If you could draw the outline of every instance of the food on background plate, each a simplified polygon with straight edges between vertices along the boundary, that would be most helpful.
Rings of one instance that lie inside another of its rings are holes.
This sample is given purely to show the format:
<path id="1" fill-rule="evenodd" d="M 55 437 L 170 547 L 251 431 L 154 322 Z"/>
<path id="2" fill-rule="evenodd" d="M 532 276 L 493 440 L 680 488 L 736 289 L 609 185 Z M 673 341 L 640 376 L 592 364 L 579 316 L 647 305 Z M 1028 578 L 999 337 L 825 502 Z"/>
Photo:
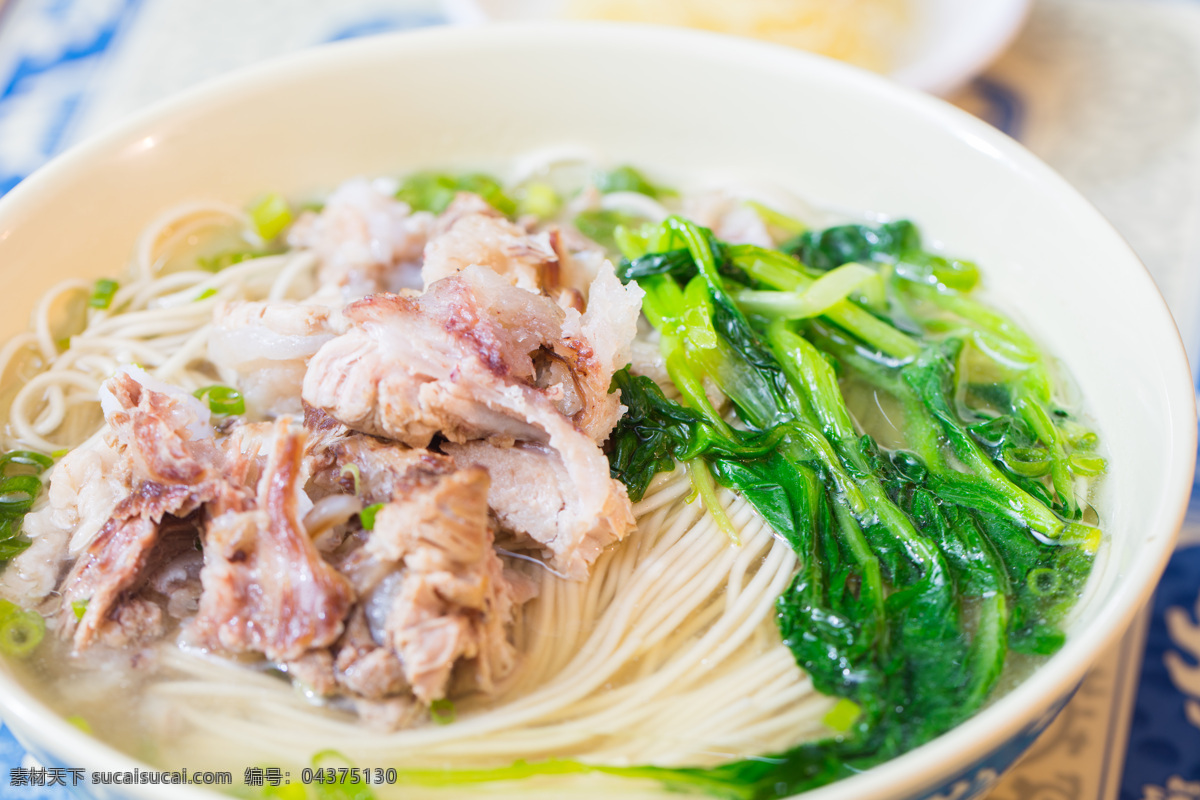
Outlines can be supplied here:
<path id="1" fill-rule="evenodd" d="M 198 204 L 169 212 L 142 236 L 129 276 L 56 286 L 36 311 L 34 327 L 3 350 L 8 416 L 3 517 L 3 647 L 47 702 L 127 751 L 164 767 L 335 763 L 394 768 L 402 787 L 374 786 L 378 797 L 495 781 L 517 794 L 594 783 L 742 797 L 781 797 L 868 768 L 950 730 L 1063 644 L 1062 624 L 1085 583 L 1102 536 L 1089 492 L 1105 466 L 1094 434 L 1051 359 L 1007 317 L 977 299 L 977 266 L 933 251 L 908 221 L 829 220 L 778 194 L 667 189 L 630 167 L 599 170 L 543 159 L 506 186 L 483 174 L 418 173 L 400 181 L 353 179 L 308 207 L 269 194 L 248 209 Z"/>

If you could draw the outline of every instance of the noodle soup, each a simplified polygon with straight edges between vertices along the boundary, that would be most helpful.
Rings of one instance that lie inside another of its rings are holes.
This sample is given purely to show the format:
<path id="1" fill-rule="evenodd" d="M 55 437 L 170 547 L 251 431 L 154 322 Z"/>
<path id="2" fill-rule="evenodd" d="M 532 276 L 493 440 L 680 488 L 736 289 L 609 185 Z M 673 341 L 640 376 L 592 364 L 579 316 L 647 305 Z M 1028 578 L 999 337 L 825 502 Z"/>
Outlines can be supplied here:
<path id="1" fill-rule="evenodd" d="M 1018 665 L 1053 653 L 1102 539 L 1089 488 L 1105 469 L 1095 434 L 1062 389 L 1054 363 L 1013 322 L 976 299 L 977 266 L 928 250 L 911 222 L 840 222 L 736 190 L 679 193 L 630 168 L 530 164 L 508 185 L 477 173 L 422 173 L 397 181 L 350 181 L 310 208 L 268 194 L 247 209 L 191 205 L 161 218 L 140 241 L 131 275 L 94 285 L 72 282 L 50 293 L 39 329 L 7 348 L 24 385 L 13 389 L 7 434 L 20 471 L 44 474 L 49 490 L 11 526 L 16 554 L 0 580 L 34 642 L 20 668 L 48 704 L 157 766 L 394 767 L 399 785 L 371 787 L 378 798 L 462 791 L 702 792 L 782 797 L 871 766 L 938 736 L 984 705 Z"/>

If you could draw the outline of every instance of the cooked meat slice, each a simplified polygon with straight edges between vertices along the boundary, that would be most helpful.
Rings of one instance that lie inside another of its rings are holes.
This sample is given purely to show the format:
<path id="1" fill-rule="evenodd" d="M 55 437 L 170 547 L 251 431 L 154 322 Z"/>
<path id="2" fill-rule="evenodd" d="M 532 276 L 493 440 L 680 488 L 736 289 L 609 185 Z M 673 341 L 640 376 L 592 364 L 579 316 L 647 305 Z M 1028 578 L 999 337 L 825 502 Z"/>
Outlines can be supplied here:
<path id="1" fill-rule="evenodd" d="M 381 700 L 372 700 L 357 698 L 351 698 L 361 721 L 369 728 L 385 733 L 413 726 L 420 721 L 427 718 L 428 714 L 426 707 L 416 702 L 409 697 L 391 697 Z"/>
<path id="2" fill-rule="evenodd" d="M 165 624 L 163 610 L 158 604 L 142 598 L 133 598 L 117 607 L 109 617 L 102 621 L 96 632 L 96 637 L 101 644 L 114 649 L 120 649 L 144 643 L 161 637 L 165 631 Z"/>
<path id="3" fill-rule="evenodd" d="M 356 179 L 345 183 L 332 194 L 319 214 L 303 214 L 289 232 L 288 241 L 292 246 L 311 249 L 321 262 L 317 277 L 321 284 L 339 287 L 345 301 L 383 290 L 420 286 L 419 262 L 435 217 L 427 212 L 412 213 L 410 208 L 366 180 Z"/>
<path id="4" fill-rule="evenodd" d="M 479 195 L 473 192 L 459 191 L 442 213 L 436 217 L 430 236 L 431 240 L 444 234 L 463 217 L 471 215 L 482 215 L 500 219 L 504 216 Z"/>
<path id="5" fill-rule="evenodd" d="M 326 649 L 312 650 L 297 658 L 287 662 L 284 667 L 289 677 L 306 691 L 319 696 L 330 696 L 337 692 L 338 686 L 334 671 L 332 654 Z"/>
<path id="6" fill-rule="evenodd" d="M 217 455 L 208 407 L 181 389 L 156 380 L 137 367 L 124 366 L 103 385 L 100 394 L 101 404 L 106 420 L 122 446 L 121 453 L 131 458 L 133 479 L 165 484 L 195 484 L 219 472 L 216 462 Z"/>
<path id="7" fill-rule="evenodd" d="M 547 300 L 508 286 L 482 267 L 469 267 L 457 276 L 443 279 L 419 299 L 378 295 L 346 308 L 353 325 L 348 333 L 330 342 L 312 359 L 305 381 L 305 400 L 352 428 L 397 439 L 416 448 L 426 446 L 436 432 L 457 443 L 480 439 L 507 446 L 519 441 L 543 444 L 555 451 L 569 487 L 559 492 L 572 497 L 571 509 L 554 523 L 554 534 L 540 526 L 535 538 L 552 547 L 574 577 L 584 578 L 593 550 L 622 537 L 632 525 L 632 515 L 623 488 L 609 477 L 607 461 L 595 443 L 606 436 L 621 411 L 617 394 L 608 394 L 612 365 L 622 357 L 619 335 L 595 334 L 605 347 L 601 355 L 578 338 L 570 355 L 579 388 L 577 396 L 592 409 L 578 414 L 590 431 L 582 433 L 558 406 L 565 395 L 532 385 L 537 375 L 531 353 L 550 343 L 566 348 L 554 329 L 565 313 Z M 616 305 L 625 288 L 610 286 L 602 275 L 596 280 L 597 309 Z M 580 336 L 603 323 L 585 315 L 574 320 Z"/>
<path id="8" fill-rule="evenodd" d="M 198 548 L 199 535 L 197 531 L 194 539 L 182 541 L 184 547 L 167 557 L 159 567 L 155 568 L 151 564 L 147 569 L 149 586 L 167 599 L 165 610 L 170 617 L 177 619 L 189 617 L 197 611 L 199 599 L 202 589 L 199 577 L 203 564 L 203 554 Z"/>
<path id="9" fill-rule="evenodd" d="M 110 520 L 83 556 L 79 559 L 64 583 L 62 619 L 65 633 L 74 628 L 74 648 L 79 651 L 88 645 L 122 593 L 131 587 L 139 577 L 151 550 L 158 537 L 158 527 L 152 520 L 135 515 L 122 520 Z M 85 609 L 76 627 L 70 623 L 81 607 Z"/>
<path id="10" fill-rule="evenodd" d="M 436 477 L 454 471 L 453 463 L 446 456 L 424 449 L 416 449 L 343 429 L 345 434 L 337 436 L 314 437 L 307 450 L 306 463 L 310 476 L 309 483 L 317 495 L 355 492 L 365 505 L 387 502 L 416 488 L 430 485 Z"/>
<path id="11" fill-rule="evenodd" d="M 121 499 L 129 495 L 132 487 L 131 462 L 119 455 L 114 437 L 101 434 L 69 452 L 49 471 L 48 503 L 25 517 L 23 528 L 33 544 L 11 561 L 0 576 L 0 585 L 4 596 L 24 607 L 33 607 L 56 588 L 66 559 L 86 547 L 110 518 Z"/>
<path id="12" fill-rule="evenodd" d="M 285 417 L 276 422 L 274 446 L 258 487 L 257 506 L 254 511 L 225 513 L 210 519 L 204 535 L 205 565 L 201 573 L 203 590 L 199 612 L 190 630 L 196 641 L 232 652 L 257 651 L 278 662 L 299 658 L 309 649 L 324 647 L 334 642 L 342 631 L 342 622 L 354 598 L 347 580 L 321 558 L 306 533 L 301 520 L 298 494 L 305 433 L 290 431 L 290 420 Z"/>
<path id="13" fill-rule="evenodd" d="M 511 439 L 537 437 L 537 429 L 507 408 L 483 401 L 478 383 L 483 382 L 491 393 L 528 390 L 536 375 L 532 355 L 546 342 L 557 340 L 563 312 L 549 300 L 508 286 L 490 270 L 472 266 L 459 275 L 445 279 L 418 299 L 392 295 L 375 295 L 346 308 L 352 329 L 323 346 L 310 363 L 303 386 L 303 400 L 357 430 L 398 440 L 414 447 L 425 447 L 438 431 L 455 440 L 494 436 Z"/>
<path id="14" fill-rule="evenodd" d="M 621 485 L 604 474 L 595 474 L 592 479 L 605 491 L 591 492 L 581 489 L 557 452 L 547 447 L 529 444 L 504 449 L 481 441 L 463 444 L 444 444 L 444 449 L 460 468 L 479 465 L 489 472 L 488 504 L 504 529 L 523 534 L 544 547 L 551 565 L 574 579 L 586 579 L 590 565 L 604 547 L 620 539 L 634 522 L 627 497 Z"/>
<path id="15" fill-rule="evenodd" d="M 729 242 L 751 244 L 770 249 L 776 246 L 761 216 L 742 199 L 719 191 L 713 191 L 698 194 L 688 198 L 683 213 L 686 217 L 711 230 L 718 239 Z"/>
<path id="16" fill-rule="evenodd" d="M 132 494 L 118 505 L 113 516 L 77 561 L 61 585 L 63 600 L 60 622 L 64 635 L 72 635 L 76 651 L 86 648 L 106 621 L 119 611 L 120 605 L 147 576 L 146 570 L 156 547 L 165 547 L 179 553 L 178 542 L 163 540 L 183 537 L 183 547 L 190 547 L 195 537 L 196 524 L 185 520 L 204 504 L 212 502 L 235 507 L 241 502 L 240 494 L 218 481 L 209 481 L 196 486 L 141 483 Z M 84 608 L 82 616 L 78 616 L 75 608 Z"/>
<path id="17" fill-rule="evenodd" d="M 255 490 L 264 471 L 275 440 L 275 423 L 264 421 L 240 424 L 233 428 L 220 444 L 224 465 L 223 474 L 230 483 Z"/>
<path id="18" fill-rule="evenodd" d="M 208 349 L 210 360 L 220 369 L 235 376 L 234 382 L 245 398 L 247 411 L 253 416 L 272 416 L 302 413 L 299 395 L 308 358 L 340 331 L 342 321 L 338 312 L 327 307 L 284 301 L 241 301 L 224 304 L 215 311 Z"/>
<path id="19" fill-rule="evenodd" d="M 580 316 L 567 311 L 563 327 L 564 338 L 575 353 L 572 371 L 582 399 L 582 409 L 574 418 L 575 425 L 599 444 L 605 441 L 623 412 L 619 392 L 610 392 L 613 373 L 629 364 L 644 292 L 635 282 L 622 286 L 610 262 L 604 261 L 590 285 L 586 311 Z"/>
<path id="20" fill-rule="evenodd" d="M 619 396 L 607 393 L 614 363 L 626 355 L 625 348 L 616 346 L 616 335 L 600 336 L 601 317 L 565 312 L 549 300 L 508 286 L 490 270 L 471 266 L 455 276 L 443 279 L 418 299 L 378 294 L 346 308 L 352 329 L 323 346 L 310 363 L 303 390 L 304 400 L 354 429 L 424 447 L 437 432 L 456 442 L 485 437 L 498 441 L 545 440 L 549 428 L 528 412 L 564 415 L 573 405 L 594 442 L 606 438 L 619 410 Z M 540 387 L 536 359 L 567 364 L 571 378 Z M 600 277 L 599 308 L 610 308 L 608 285 Z M 632 334 L 633 328 L 620 316 L 614 330 Z M 604 347 L 598 351 L 583 337 L 593 333 Z M 563 337 L 564 323 L 578 335 Z"/>
<path id="21" fill-rule="evenodd" d="M 460 194 L 447 210 L 438 225 L 438 233 L 425 245 L 422 276 L 426 289 L 439 280 L 451 276 L 472 265 L 486 267 L 503 276 L 510 284 L 536 294 L 542 290 L 546 272 L 557 274 L 558 256 L 547 233 L 530 234 L 502 217 L 489 207 L 478 208 L 470 195 Z"/>
<path id="22" fill-rule="evenodd" d="M 346 631 L 338 645 L 335 662 L 337 682 L 347 691 L 358 696 L 371 699 L 380 699 L 403 692 L 407 687 L 403 666 L 397 654 L 389 647 L 380 646 L 372 637 L 364 610 L 360 607 L 352 613 L 346 627 Z"/>
<path id="23" fill-rule="evenodd" d="M 487 693 L 515 666 L 516 652 L 506 635 L 514 607 L 501 562 L 493 549 L 486 500 L 488 477 L 482 469 L 467 469 L 439 478 L 435 486 L 384 506 L 376 516 L 375 526 L 363 550 L 383 562 L 402 562 L 403 567 L 397 578 L 379 586 L 391 596 L 371 599 L 387 608 L 382 634 L 401 659 L 405 677 L 416 696 L 426 704 L 445 696 L 452 669 L 460 659 L 470 659 L 475 683 Z"/>

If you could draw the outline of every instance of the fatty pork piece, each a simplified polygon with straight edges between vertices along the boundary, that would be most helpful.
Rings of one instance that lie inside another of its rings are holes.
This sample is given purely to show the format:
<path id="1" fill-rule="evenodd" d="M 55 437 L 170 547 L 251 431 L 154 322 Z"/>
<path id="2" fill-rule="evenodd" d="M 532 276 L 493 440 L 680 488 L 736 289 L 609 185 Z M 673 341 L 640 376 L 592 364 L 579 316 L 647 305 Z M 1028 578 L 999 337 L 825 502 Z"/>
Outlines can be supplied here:
<path id="1" fill-rule="evenodd" d="M 348 581 L 320 557 L 301 521 L 298 500 L 305 435 L 303 431 L 291 431 L 288 417 L 276 421 L 273 447 L 259 483 L 255 507 L 247 511 L 231 510 L 210 518 L 204 533 L 204 565 L 200 576 L 203 589 L 197 616 L 188 631 L 192 641 L 230 652 L 258 651 L 277 663 L 300 658 L 308 649 L 329 646 L 342 634 L 343 622 L 355 598 Z"/>
<path id="2" fill-rule="evenodd" d="M 434 216 L 427 212 L 412 212 L 408 205 L 393 198 L 377 185 L 362 179 L 354 179 L 343 184 L 331 195 L 320 213 L 306 213 L 294 224 L 288 236 L 288 243 L 294 247 L 310 249 L 319 259 L 318 280 L 322 286 L 334 289 L 342 303 L 380 291 L 419 287 L 422 252 L 434 223 Z"/>
<path id="3" fill-rule="evenodd" d="M 488 475 L 482 469 L 470 468 L 431 478 L 427 485 L 384 505 L 376 515 L 374 527 L 350 569 L 362 581 L 376 580 L 365 597 L 366 616 L 375 639 L 387 645 L 398 655 L 405 679 L 416 697 L 426 704 L 445 697 L 453 668 L 462 660 L 480 691 L 489 692 L 514 669 L 517 654 L 507 636 L 515 604 L 527 598 L 529 592 L 515 579 L 509 580 L 493 547 L 493 534 L 488 524 Z"/>
<path id="4" fill-rule="evenodd" d="M 487 267 L 505 278 L 510 284 L 536 294 L 543 290 L 557 288 L 559 260 L 550 235 L 546 233 L 531 234 L 506 219 L 478 196 L 470 193 L 460 193 L 437 221 L 434 235 L 425 247 L 422 273 L 425 288 L 472 265 Z"/>
<path id="5" fill-rule="evenodd" d="M 221 477 L 220 455 L 214 443 L 207 408 L 181 390 L 155 380 L 138 368 L 126 367 L 105 383 L 100 398 L 117 457 L 128 465 L 132 491 L 116 504 L 110 517 L 80 555 L 59 588 L 64 599 L 60 616 L 63 635 L 72 636 L 76 651 L 88 647 L 99 633 L 108 641 L 130 641 L 163 632 L 160 624 L 151 623 L 162 616 L 134 596 L 147 580 L 152 565 L 162 567 L 192 547 L 201 508 L 210 502 L 223 507 L 239 507 L 244 501 L 243 493 Z M 119 635 L 111 635 L 113 628 L 136 628 Z"/>
<path id="6" fill-rule="evenodd" d="M 444 455 L 424 449 L 415 449 L 353 431 L 320 410 L 308 406 L 305 410 L 305 427 L 309 432 L 305 465 L 309 475 L 307 489 L 312 497 L 322 499 L 352 492 L 366 505 L 389 502 L 395 498 L 433 485 L 438 477 L 455 471 L 454 463 Z"/>
<path id="7" fill-rule="evenodd" d="M 624 300 L 623 317 L 610 323 L 612 330 L 601 333 L 603 320 L 560 309 L 553 302 L 512 286 L 486 267 L 470 267 L 439 281 L 419 298 L 379 295 L 346 307 L 351 330 L 322 347 L 310 362 L 302 393 L 305 401 L 355 430 L 395 439 L 413 447 L 426 447 L 436 433 L 458 443 L 483 439 L 504 447 L 520 441 L 543 444 L 556 452 L 576 503 L 566 529 L 555 534 L 561 564 L 574 578 L 586 578 L 586 561 L 568 555 L 573 546 L 599 542 L 601 547 L 623 536 L 634 522 L 624 486 L 610 478 L 607 461 L 596 445 L 605 439 L 621 413 L 618 393 L 608 394 L 612 373 L 629 345 L 620 332 L 624 326 L 632 339 L 640 297 L 620 286 L 608 287 L 603 276 L 597 278 L 595 307 L 607 311 Z M 568 367 L 568 378 L 542 386 L 535 359 L 544 356 Z M 569 419 L 563 404 L 569 400 L 567 382 L 578 407 Z M 594 331 L 598 347 L 581 337 Z"/>
<path id="8" fill-rule="evenodd" d="M 27 608 L 40 604 L 58 585 L 63 562 L 89 544 L 113 515 L 117 504 L 132 491 L 132 464 L 118 452 L 118 444 L 110 434 L 97 436 L 71 451 L 52 467 L 47 494 L 48 503 L 25 516 L 23 529 L 32 542 L 29 548 L 14 558 L 0 575 L 0 590 L 5 598 Z"/>
<path id="9" fill-rule="evenodd" d="M 486 469 L 490 477 L 488 504 L 504 529 L 524 533 L 543 547 L 551 566 L 576 579 L 586 577 L 590 565 L 605 546 L 623 536 L 628 502 L 625 493 L 609 492 L 600 514 L 594 514 L 583 506 L 583 500 L 559 454 L 548 447 L 530 443 L 509 447 L 499 447 L 486 442 L 471 442 L 463 444 L 446 443 L 442 447 L 460 468 L 478 466 Z"/>
<path id="10" fill-rule="evenodd" d="M 232 372 L 235 376 L 234 385 L 238 386 L 245 399 L 247 411 L 253 416 L 299 415 L 302 411 L 299 396 L 308 359 L 344 328 L 340 313 L 328 307 L 284 301 L 242 301 L 223 304 L 215 312 L 208 347 L 209 359 L 224 373 Z"/>

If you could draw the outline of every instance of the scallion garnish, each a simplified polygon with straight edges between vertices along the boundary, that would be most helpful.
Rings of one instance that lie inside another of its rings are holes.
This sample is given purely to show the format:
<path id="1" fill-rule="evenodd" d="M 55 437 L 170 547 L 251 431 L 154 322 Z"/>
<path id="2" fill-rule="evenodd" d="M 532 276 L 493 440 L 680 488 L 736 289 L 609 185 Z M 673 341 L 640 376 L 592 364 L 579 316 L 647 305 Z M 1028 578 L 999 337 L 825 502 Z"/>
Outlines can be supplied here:
<path id="1" fill-rule="evenodd" d="M 268 254 L 264 251 L 232 250 L 220 252 L 210 256 L 202 256 L 197 258 L 198 265 L 204 270 L 215 273 L 219 272 L 235 264 Z"/>
<path id="2" fill-rule="evenodd" d="M 379 511 L 385 505 L 382 503 L 377 503 L 363 508 L 359 515 L 362 526 L 365 530 L 373 530 L 375 525 L 376 516 Z"/>
<path id="3" fill-rule="evenodd" d="M 342 467 L 339 477 L 343 478 L 348 476 L 353 479 L 353 492 L 357 497 L 361 492 L 361 473 L 357 464 L 349 463 Z"/>
<path id="4" fill-rule="evenodd" d="M 92 293 L 89 299 L 89 305 L 94 308 L 101 309 L 108 309 L 112 302 L 114 296 L 119 288 L 119 284 L 116 280 L 106 279 L 98 279 L 94 284 Z"/>
<path id="5" fill-rule="evenodd" d="M 196 297 L 194 302 L 196 302 L 204 300 L 214 296 L 217 294 L 217 289 L 209 287 Z"/>
<path id="6" fill-rule="evenodd" d="M 76 620 L 81 620 L 85 614 L 88 606 L 88 600 L 83 600 L 81 601 L 74 601 L 70 604 Z"/>
<path id="7" fill-rule="evenodd" d="M 90 724 L 82 715 L 73 715 L 66 718 L 66 721 L 78 729 L 87 734 L 91 734 L 93 731 Z"/>
<path id="8" fill-rule="evenodd" d="M 250 217 L 259 236 L 265 241 L 272 241 L 292 223 L 292 216 L 290 208 L 286 200 L 277 193 L 270 193 L 253 205 L 249 210 Z"/>
<path id="9" fill-rule="evenodd" d="M 433 701 L 430 706 L 430 714 L 433 721 L 437 724 L 442 725 L 446 725 L 454 722 L 456 716 L 454 703 L 446 698 Z"/>
<path id="10" fill-rule="evenodd" d="M 9 464 L 14 464 L 33 468 L 35 473 L 39 474 L 46 469 L 53 465 L 54 461 L 53 457 L 35 451 L 25 450 L 14 450 L 0 456 L 0 475 L 7 476 Z"/>
<path id="11" fill-rule="evenodd" d="M 41 481 L 34 475 L 16 475 L 0 480 L 0 516 L 9 516 L 22 515 L 30 509 L 40 493 L 42 486 Z"/>
<path id="12" fill-rule="evenodd" d="M 194 396 L 206 401 L 211 412 L 218 415 L 239 415 L 245 413 L 245 401 L 239 391 L 231 387 L 220 385 L 211 385 L 194 391 Z"/>
<path id="13" fill-rule="evenodd" d="M 544 182 L 534 182 L 526 186 L 517 206 L 518 214 L 531 214 L 541 219 L 547 219 L 556 215 L 561 207 L 561 199 L 552 185 Z"/>
<path id="14" fill-rule="evenodd" d="M 42 491 L 43 485 L 37 476 L 55 463 L 53 457 L 32 450 L 14 450 L 0 455 L 0 562 L 9 560 L 29 547 L 32 542 L 20 537 L 24 516 L 30 509 Z"/>
<path id="15" fill-rule="evenodd" d="M 0 599 L 0 651 L 7 655 L 18 658 L 28 657 L 42 640 L 45 632 L 45 623 L 40 614 L 23 609 L 10 601 Z"/>

